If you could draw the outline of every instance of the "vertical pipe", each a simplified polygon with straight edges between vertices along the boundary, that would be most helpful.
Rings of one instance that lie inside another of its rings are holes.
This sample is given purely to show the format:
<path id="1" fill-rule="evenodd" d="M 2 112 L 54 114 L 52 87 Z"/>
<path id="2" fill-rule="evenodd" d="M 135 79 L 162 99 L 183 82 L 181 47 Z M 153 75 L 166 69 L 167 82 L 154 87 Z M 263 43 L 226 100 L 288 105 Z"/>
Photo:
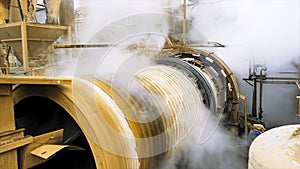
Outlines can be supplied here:
<path id="1" fill-rule="evenodd" d="M 248 123 L 247 119 L 248 121 L 247 114 L 247 106 L 246 99 L 242 102 L 244 102 L 244 114 L 245 118 L 244 116 L 245 124 L 245 136 L 249 135 L 248 134 Z"/>
<path id="2" fill-rule="evenodd" d="M 300 96 L 298 96 L 296 97 L 297 105 L 297 113 L 296 111 L 297 114 L 296 115 L 300 117 Z"/>
<path id="3" fill-rule="evenodd" d="M 300 117 L 300 94 L 299 92 L 299 96 L 296 96 L 297 104 L 297 110 L 296 115 Z M 300 82 L 296 82 L 296 84 L 298 88 L 298 89 L 300 93 Z M 300 78 L 300 73 L 299 76 Z"/>
<path id="4" fill-rule="evenodd" d="M 187 25 L 186 16 L 186 0 L 184 0 L 183 9 L 183 30 L 182 34 L 183 40 L 183 44 L 185 47 L 186 43 L 186 31 L 187 33 L 186 28 L 186 23 Z"/>
<path id="5" fill-rule="evenodd" d="M 11 47 L 6 44 L 5 46 L 6 48 L 6 56 L 5 56 L 7 64 L 6 65 L 6 74 L 9 75 L 10 73 L 10 68 L 9 55 L 11 51 Z"/>
<path id="6" fill-rule="evenodd" d="M 252 109 L 252 116 L 256 118 L 257 116 L 257 109 L 256 111 L 257 107 L 257 81 L 255 72 L 254 71 L 253 78 L 254 82 L 253 87 L 253 94 Z"/>
<path id="7" fill-rule="evenodd" d="M 5 69 L 4 68 L 5 66 L 4 61 L 5 55 L 2 49 L 2 45 L 0 43 L 0 75 L 3 74 L 5 74 Z"/>
<path id="8" fill-rule="evenodd" d="M 68 43 L 72 43 L 72 30 L 71 26 L 68 26 L 67 29 L 67 41 Z M 72 61 L 72 50 L 70 47 L 67 51 L 68 58 L 68 62 L 71 63 Z"/>
<path id="9" fill-rule="evenodd" d="M 260 89 L 259 104 L 259 119 L 261 120 L 263 116 L 262 113 L 263 115 L 262 104 L 262 100 L 263 86 L 263 76 L 262 72 L 268 70 L 266 68 L 262 68 L 260 71 Z"/>

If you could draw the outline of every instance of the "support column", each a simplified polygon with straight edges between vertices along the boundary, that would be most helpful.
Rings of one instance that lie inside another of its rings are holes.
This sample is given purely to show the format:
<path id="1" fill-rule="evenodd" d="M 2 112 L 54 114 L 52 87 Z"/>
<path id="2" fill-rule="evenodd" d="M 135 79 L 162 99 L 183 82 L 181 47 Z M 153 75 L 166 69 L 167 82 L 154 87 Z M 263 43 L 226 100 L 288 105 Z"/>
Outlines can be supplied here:
<path id="1" fill-rule="evenodd" d="M 296 100 L 297 104 L 296 102 L 297 106 L 296 110 L 297 112 L 296 111 L 297 116 L 299 116 L 300 118 L 300 96 L 296 96 Z"/>
<path id="2" fill-rule="evenodd" d="M 27 37 L 27 33 L 26 22 L 22 21 L 24 22 L 21 22 L 21 31 L 22 47 L 22 52 L 23 66 L 24 72 L 27 73 L 28 71 L 28 50 Z"/>
<path id="3" fill-rule="evenodd" d="M 2 85 L 0 84 L 0 131 L 0 135 L 1 135 L 6 132 L 15 130 L 15 122 L 13 105 L 12 92 L 12 86 L 10 85 Z M 18 167 L 17 150 L 16 149 L 2 153 L 0 153 L 0 168 L 7 169 L 17 169 Z M 5 143 L 2 143 L 3 139 L 1 139 L 0 143 L 5 145 Z M 0 147 L 1 149 L 1 144 Z"/>

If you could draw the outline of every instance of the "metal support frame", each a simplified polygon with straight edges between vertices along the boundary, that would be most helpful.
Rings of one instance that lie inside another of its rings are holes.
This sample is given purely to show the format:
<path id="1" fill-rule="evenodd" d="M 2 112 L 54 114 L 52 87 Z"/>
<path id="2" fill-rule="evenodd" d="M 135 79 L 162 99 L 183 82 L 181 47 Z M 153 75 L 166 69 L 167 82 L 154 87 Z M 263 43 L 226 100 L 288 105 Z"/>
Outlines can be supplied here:
<path id="1" fill-rule="evenodd" d="M 22 51 L 23 67 L 25 73 L 29 72 L 28 71 L 28 51 L 27 36 L 26 22 L 22 21 L 24 22 L 21 22 L 21 31 Z"/>
<path id="2" fill-rule="evenodd" d="M 18 169 L 19 164 L 18 163 L 18 156 L 17 149 L 23 147 L 22 149 L 29 146 L 36 148 L 38 144 L 32 145 L 37 139 L 41 143 L 61 143 L 62 137 L 62 131 L 58 131 L 50 134 L 36 137 L 28 136 L 24 136 L 24 129 L 16 130 L 15 122 L 13 97 L 12 92 L 12 86 L 16 84 L 38 84 L 57 85 L 61 84 L 70 85 L 72 81 L 67 78 L 31 77 L 20 77 L 0 76 L 0 130 L 0 168 L 7 169 Z M 28 168 L 26 161 L 28 159 L 23 159 L 23 163 L 25 167 L 20 168 Z M 37 160 L 39 164 L 39 162 L 44 160 Z M 54 138 L 59 138 L 58 141 Z M 47 140 L 43 142 L 42 140 Z"/>
<path id="3" fill-rule="evenodd" d="M 300 92 L 300 78 L 295 77 L 268 77 L 262 74 L 262 71 L 266 71 L 266 68 L 262 68 L 260 71 L 260 75 L 258 77 L 255 73 L 255 72 L 248 77 L 250 78 L 243 78 L 244 81 L 251 86 L 253 86 L 253 90 L 252 107 L 252 117 L 258 118 L 257 117 L 257 93 L 257 84 L 258 82 L 260 86 L 259 101 L 259 115 L 258 119 L 261 120 L 263 116 L 262 100 L 263 92 L 263 85 L 266 84 L 283 84 L 296 85 Z M 299 106 L 296 113 L 297 115 L 300 114 Z M 299 101 L 298 97 L 297 96 L 297 105 Z M 253 81 L 253 83 L 250 83 L 250 81 Z"/>
<path id="4" fill-rule="evenodd" d="M 33 142 L 33 137 L 31 136 L 24 137 L 24 130 L 26 129 L 20 129 L 18 130 L 14 130 L 2 132 L 0 134 L 0 154 L 2 154 L 10 151 L 25 145 L 29 144 Z"/>
<path id="5" fill-rule="evenodd" d="M 57 38 L 63 34 L 68 34 L 69 40 L 71 36 L 70 28 L 66 26 L 56 25 L 36 24 L 28 23 L 23 21 L 19 22 L 11 23 L 0 25 L 0 37 L 1 41 L 12 47 L 18 59 L 23 65 L 23 70 L 25 74 L 29 73 L 34 70 L 30 66 L 28 62 L 30 57 L 35 57 L 39 55 L 42 51 L 53 43 Z"/>
<path id="6" fill-rule="evenodd" d="M 240 99 L 243 101 L 244 116 L 244 121 L 245 129 L 244 127 L 245 132 L 244 132 L 246 137 L 247 135 L 248 135 L 248 122 L 247 107 L 247 103 L 246 96 L 240 93 L 239 94 Z M 248 139 L 247 138 L 247 137 L 244 138 Z"/>

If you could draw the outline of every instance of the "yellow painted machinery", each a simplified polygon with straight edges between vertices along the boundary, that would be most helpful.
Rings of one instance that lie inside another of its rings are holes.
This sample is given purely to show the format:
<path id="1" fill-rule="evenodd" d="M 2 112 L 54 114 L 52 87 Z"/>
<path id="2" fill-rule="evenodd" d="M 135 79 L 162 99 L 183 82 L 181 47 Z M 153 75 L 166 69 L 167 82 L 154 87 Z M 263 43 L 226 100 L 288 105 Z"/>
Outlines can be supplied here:
<path id="1" fill-rule="evenodd" d="M 21 76 L 1 75 L 0 80 L 0 167 L 4 169 L 48 168 L 70 168 L 77 169 L 88 168 L 109 169 L 132 168 L 157 168 L 176 148 L 187 135 L 199 119 L 203 119 L 203 124 L 208 116 L 218 117 L 234 134 L 238 134 L 239 110 L 239 104 L 240 96 L 236 80 L 233 74 L 226 64 L 214 54 L 204 50 L 194 49 L 185 45 L 174 45 L 166 46 L 153 61 L 153 65 L 146 67 L 132 77 L 131 81 L 125 85 L 121 83 L 116 84 L 100 77 L 91 76 L 69 77 Z M 2 15 L 0 29 L 0 40 L 6 44 L 6 52 L 1 52 L 7 59 L 12 49 L 22 65 L 21 72 L 25 75 L 35 75 L 40 74 L 31 62 L 44 50 L 63 34 L 70 36 L 71 26 L 52 25 L 57 23 L 57 14 L 53 13 L 54 18 L 47 18 L 49 24 L 43 24 L 35 23 L 34 14 L 37 10 L 29 8 L 37 1 L 0 1 L 1 12 L 8 11 L 7 5 L 13 3 L 21 9 L 16 12 L 22 20 L 17 22 L 7 23 L 8 15 Z M 59 45 L 55 48 L 72 46 L 72 45 Z M 10 73 L 9 69 L 3 69 L 6 74 Z M 55 3 L 55 9 L 60 6 Z M 52 1 L 48 1 L 48 5 L 50 5 Z"/>
<path id="2" fill-rule="evenodd" d="M 171 49 L 166 53 L 160 53 L 165 56 L 155 60 L 155 65 L 146 68 L 134 76 L 130 87 L 119 85 L 115 86 L 106 81 L 88 76 L 71 78 L 27 77 L 0 76 L 1 92 L 0 100 L 1 108 L 1 130 L 0 164 L 1 168 L 55 168 L 59 167 L 68 168 L 155 168 L 159 166 L 185 137 L 189 132 L 198 116 L 204 116 L 200 112 L 208 109 L 217 117 L 223 117 L 222 122 L 227 122 L 236 134 L 239 116 L 238 107 L 239 97 L 237 84 L 235 78 L 229 68 L 214 54 L 201 50 L 191 49 L 181 52 L 176 49 Z M 0 28 L 2 36 L 12 30 L 21 30 L 7 25 Z M 31 26 L 36 27 L 40 26 L 20 23 L 21 29 L 31 30 Z M 31 46 L 36 42 L 26 41 Z M 24 43 L 23 38 L 17 43 Z M 23 46 L 23 53 L 28 48 Z M 43 27 L 52 28 L 52 25 Z M 10 42 L 14 40 L 6 40 Z"/>
<path id="3" fill-rule="evenodd" d="M 159 166 L 161 161 L 167 158 L 169 154 L 188 133 L 197 117 L 204 118 L 200 112 L 208 108 L 218 116 L 225 115 L 226 121 L 231 123 L 232 129 L 236 129 L 237 119 L 232 115 L 238 112 L 237 87 L 234 77 L 228 68 L 213 54 L 203 51 L 195 51 L 188 53 L 179 54 L 175 57 L 169 57 L 158 59 L 156 65 L 148 67 L 134 77 L 130 89 L 119 86 L 114 87 L 106 81 L 89 77 L 67 78 L 27 77 L 19 77 L 1 76 L 1 107 L 6 107 L 2 109 L 1 127 L 3 144 L 1 148 L 1 167 L 16 168 L 17 164 L 22 168 L 42 168 L 62 166 L 69 168 L 154 168 Z M 223 93 L 223 88 L 227 88 L 227 94 Z M 229 104 L 231 109 L 227 110 Z M 227 86 L 231 86 L 230 91 Z M 224 100 L 228 100 L 225 105 Z"/>

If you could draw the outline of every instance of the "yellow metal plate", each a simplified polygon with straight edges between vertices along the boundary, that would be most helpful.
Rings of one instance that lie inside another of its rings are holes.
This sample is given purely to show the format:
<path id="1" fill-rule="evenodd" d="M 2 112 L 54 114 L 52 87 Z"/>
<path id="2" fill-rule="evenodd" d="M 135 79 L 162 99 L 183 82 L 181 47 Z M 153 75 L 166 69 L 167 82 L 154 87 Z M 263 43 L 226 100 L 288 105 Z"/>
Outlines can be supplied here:
<path id="1" fill-rule="evenodd" d="M 72 79 L 70 78 L 51 77 L 37 76 L 29 76 L 31 77 L 25 76 L 17 76 L 19 77 L 13 76 L 0 76 L 0 85 L 3 84 L 40 84 L 58 85 L 63 84 L 67 85 L 71 85 L 72 83 Z"/>
<path id="2" fill-rule="evenodd" d="M 49 158 L 61 150 L 65 148 L 72 150 L 85 150 L 82 148 L 77 146 L 63 145 L 56 145 L 50 144 L 47 144 L 43 145 L 37 148 L 30 152 L 32 154 L 41 158 L 45 159 L 45 160 Z"/>

